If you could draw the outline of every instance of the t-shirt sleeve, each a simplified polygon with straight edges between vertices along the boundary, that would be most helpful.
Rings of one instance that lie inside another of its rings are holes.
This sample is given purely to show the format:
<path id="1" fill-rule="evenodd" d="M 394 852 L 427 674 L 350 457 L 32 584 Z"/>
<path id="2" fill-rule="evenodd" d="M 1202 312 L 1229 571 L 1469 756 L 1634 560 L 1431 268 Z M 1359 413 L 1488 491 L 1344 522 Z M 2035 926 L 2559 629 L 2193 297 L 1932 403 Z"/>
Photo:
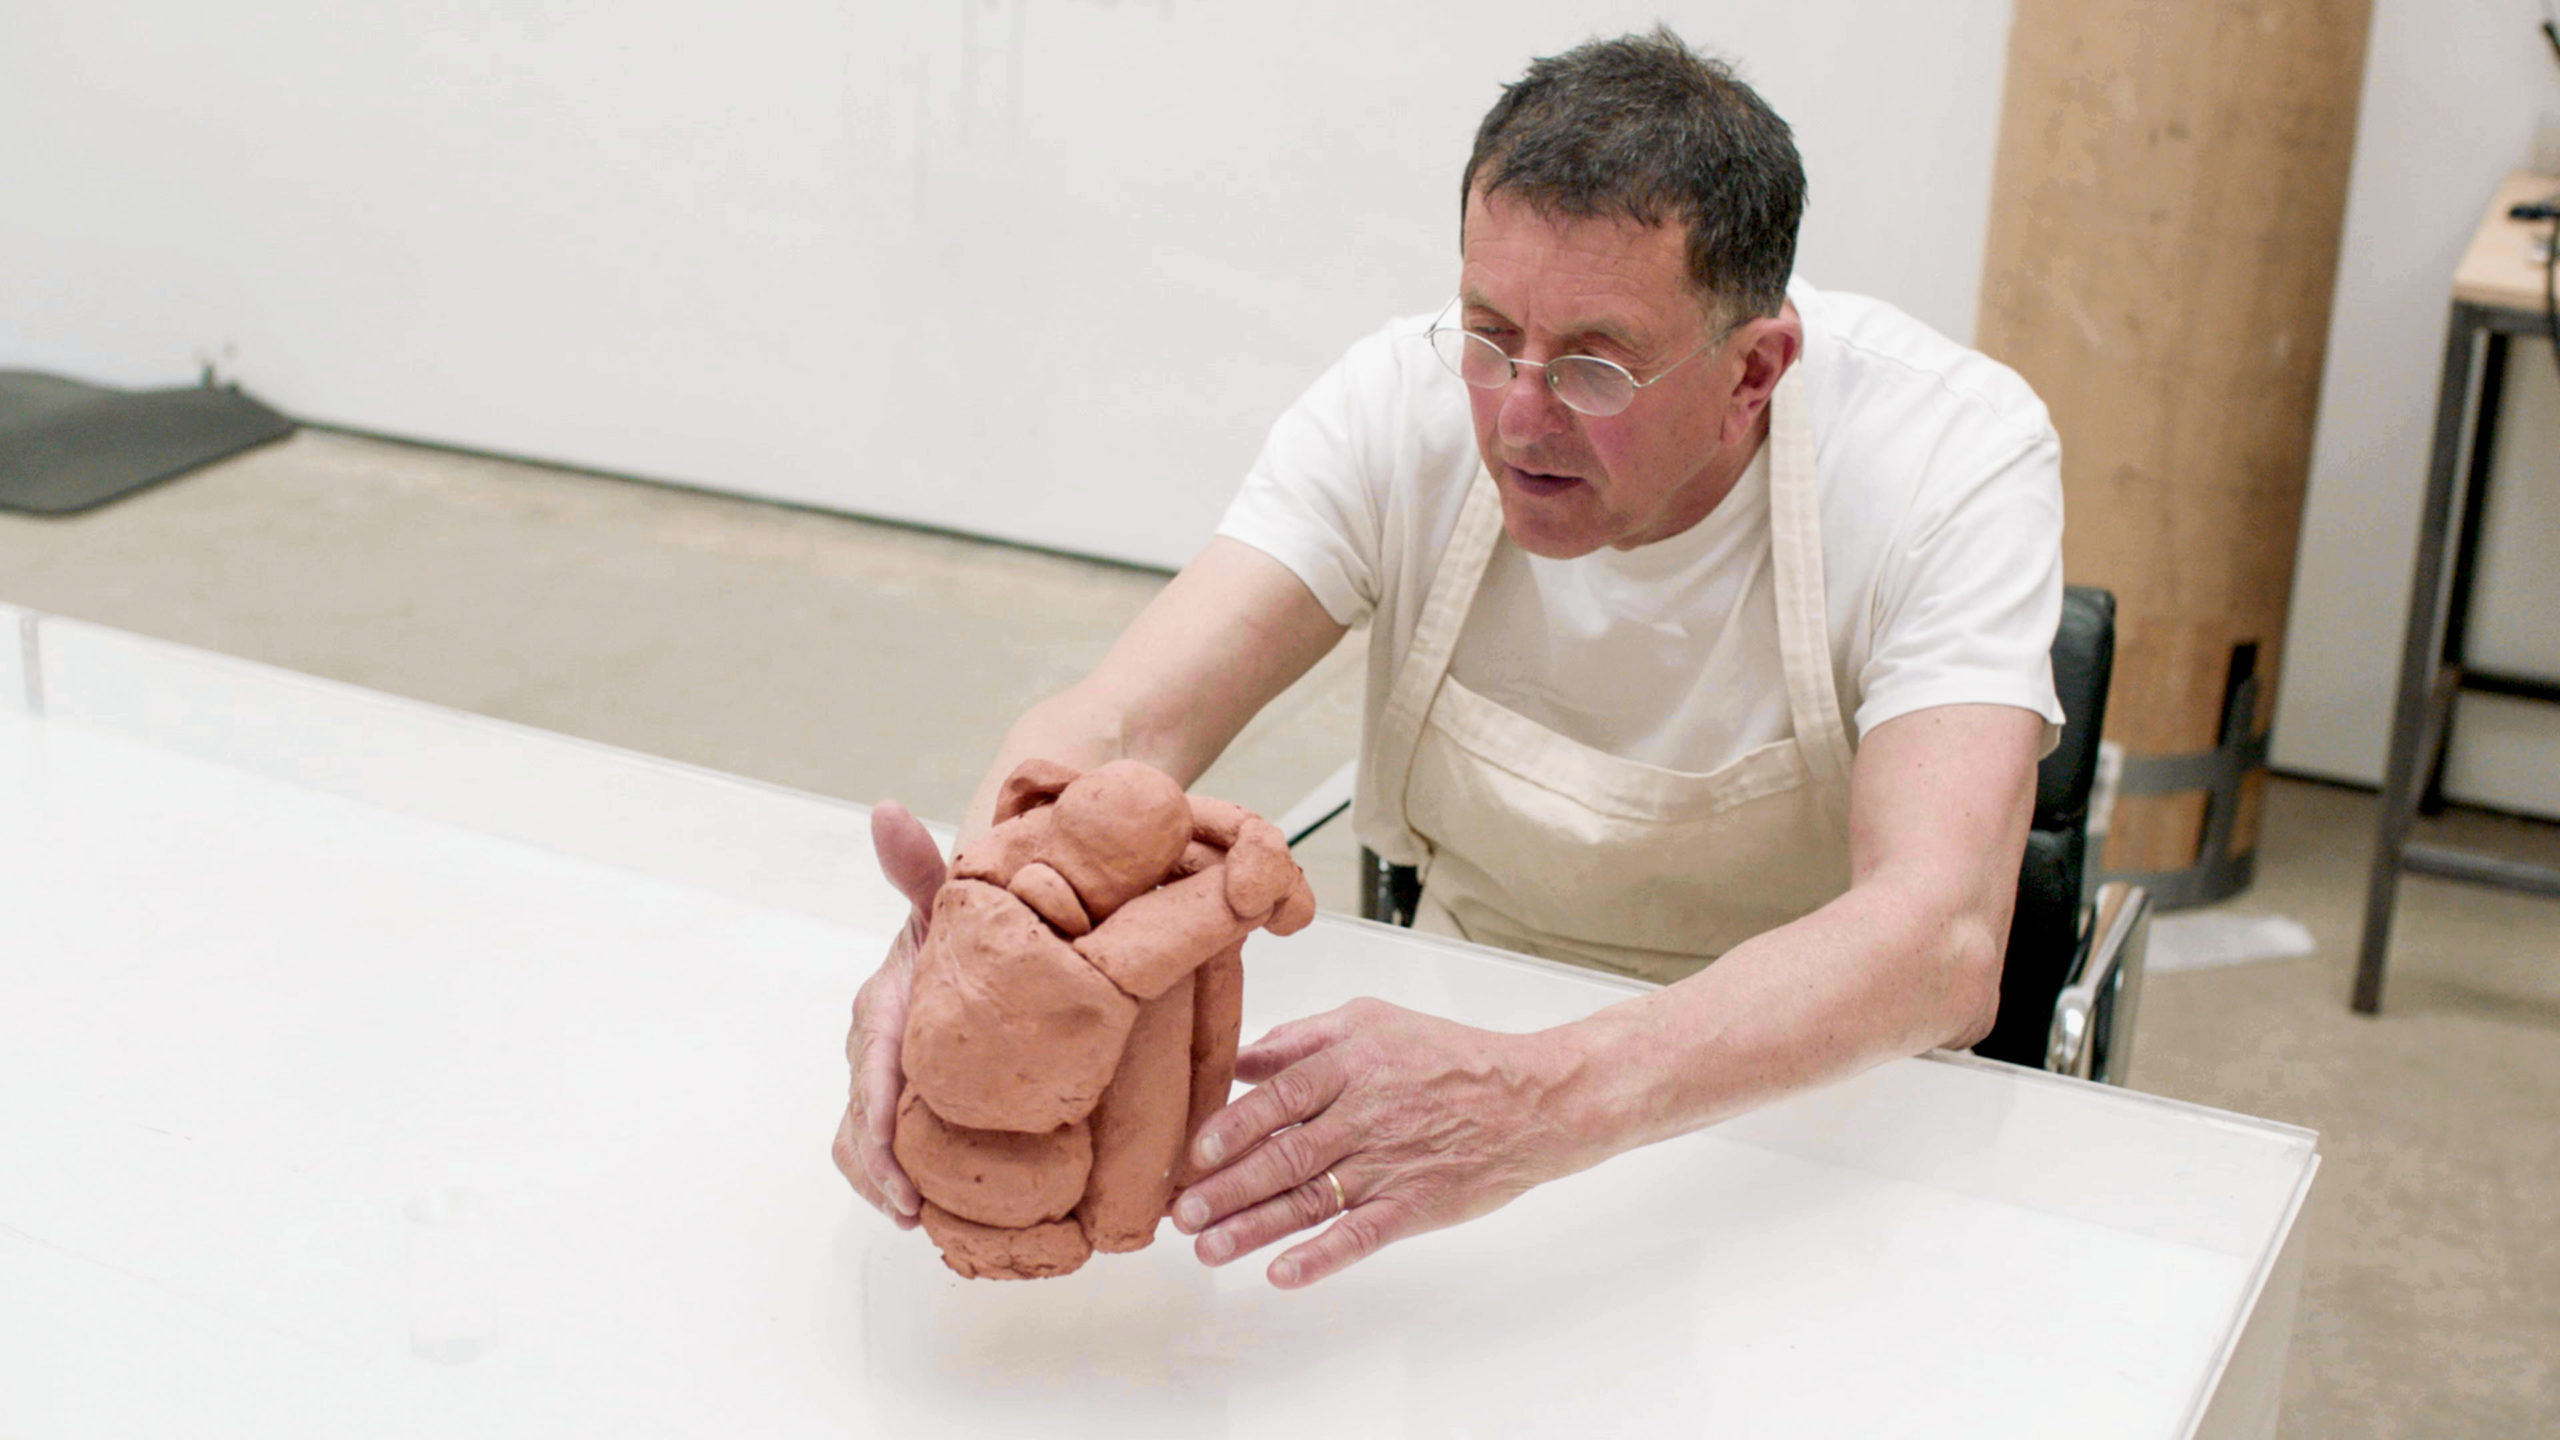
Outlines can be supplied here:
<path id="1" fill-rule="evenodd" d="M 1955 466 L 1953 479 L 1924 488 L 1880 574 L 1872 649 L 1860 678 L 1862 699 L 1854 719 L 1860 736 L 1899 716 L 1938 705 L 1977 703 L 2012 705 L 2035 712 L 2046 720 L 2045 751 L 2057 741 L 2062 714 L 2053 686 L 2050 651 L 2060 613 L 2062 505 L 2058 441 L 2049 427 L 2033 431 L 2007 429 L 2002 442 Z"/>
<path id="2" fill-rule="evenodd" d="M 1380 598 L 1385 497 L 1391 478 L 1382 472 L 1391 452 L 1377 410 L 1392 403 L 1399 383 L 1392 351 L 1394 325 L 1360 341 L 1280 416 L 1216 532 L 1271 555 L 1298 576 L 1336 623 L 1353 626 L 1368 619 Z"/>

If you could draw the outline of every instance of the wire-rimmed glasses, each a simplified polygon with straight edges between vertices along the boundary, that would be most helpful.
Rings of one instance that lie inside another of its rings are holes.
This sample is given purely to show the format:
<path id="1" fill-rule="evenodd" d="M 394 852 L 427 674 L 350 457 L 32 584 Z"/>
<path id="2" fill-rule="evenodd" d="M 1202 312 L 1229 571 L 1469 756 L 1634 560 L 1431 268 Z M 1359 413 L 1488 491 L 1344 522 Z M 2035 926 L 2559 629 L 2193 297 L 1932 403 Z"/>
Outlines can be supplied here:
<path id="1" fill-rule="evenodd" d="M 1490 339 L 1464 327 L 1447 325 L 1443 320 L 1433 325 L 1427 336 L 1443 365 L 1471 386 L 1492 391 L 1508 387 L 1523 369 L 1539 370 L 1557 399 L 1576 412 L 1596 417 L 1614 416 L 1628 408 L 1641 390 L 1657 382 L 1731 333 L 1728 327 L 1644 381 L 1614 361 L 1590 355 L 1569 354 L 1541 363 L 1515 358 Z"/>

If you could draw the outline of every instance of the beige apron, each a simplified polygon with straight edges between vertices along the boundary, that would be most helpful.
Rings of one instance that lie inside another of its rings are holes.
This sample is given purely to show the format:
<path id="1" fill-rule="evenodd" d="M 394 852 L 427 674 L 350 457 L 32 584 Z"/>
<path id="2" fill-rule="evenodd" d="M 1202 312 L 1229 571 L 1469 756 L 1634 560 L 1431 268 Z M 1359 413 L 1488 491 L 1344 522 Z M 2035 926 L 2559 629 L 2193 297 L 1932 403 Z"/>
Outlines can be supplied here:
<path id="1" fill-rule="evenodd" d="M 1360 830 L 1393 863 L 1416 865 L 1425 881 L 1416 928 L 1663 982 L 1679 979 L 1748 938 L 1798 918 L 1839 896 L 1848 886 L 1847 797 L 1850 755 L 1829 652 L 1813 449 L 1802 365 L 1783 378 L 1770 405 L 1770 534 L 1777 619 L 1793 736 L 1758 748 L 1710 774 L 1682 773 L 1612 756 L 1551 731 L 1467 689 L 1447 673 L 1451 654 L 1495 546 L 1503 540 L 1499 493 L 1488 473 L 1474 481 L 1384 708 Z"/>

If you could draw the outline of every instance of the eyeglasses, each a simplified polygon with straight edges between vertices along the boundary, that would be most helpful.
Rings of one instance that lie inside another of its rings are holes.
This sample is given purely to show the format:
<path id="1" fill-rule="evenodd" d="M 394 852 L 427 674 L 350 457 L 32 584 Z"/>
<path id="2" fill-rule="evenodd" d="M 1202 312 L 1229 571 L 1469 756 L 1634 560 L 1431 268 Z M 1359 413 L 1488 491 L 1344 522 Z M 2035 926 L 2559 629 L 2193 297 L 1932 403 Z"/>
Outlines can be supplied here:
<path id="1" fill-rule="evenodd" d="M 1628 409 L 1640 390 L 1654 384 L 1731 333 L 1730 326 L 1649 378 L 1639 381 L 1626 367 L 1596 356 L 1572 354 L 1541 363 L 1518 359 L 1484 336 L 1466 328 L 1435 324 L 1428 336 L 1442 364 L 1472 387 L 1496 391 L 1512 384 L 1521 369 L 1541 370 L 1551 392 L 1566 406 L 1587 416 L 1608 417 Z"/>

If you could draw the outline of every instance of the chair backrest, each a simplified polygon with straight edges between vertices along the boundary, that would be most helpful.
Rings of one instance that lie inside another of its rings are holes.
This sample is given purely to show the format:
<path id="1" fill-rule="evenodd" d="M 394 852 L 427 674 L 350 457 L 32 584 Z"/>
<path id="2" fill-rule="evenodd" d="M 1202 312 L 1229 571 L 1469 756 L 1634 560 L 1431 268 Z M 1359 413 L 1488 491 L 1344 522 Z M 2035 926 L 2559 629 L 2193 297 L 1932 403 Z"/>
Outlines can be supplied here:
<path id="1" fill-rule="evenodd" d="M 2116 604 L 2112 592 L 2092 587 L 2069 586 L 2065 590 L 2062 611 L 2051 653 L 2055 687 L 2066 718 L 2057 748 L 2040 763 L 2034 826 L 2045 830 L 2085 826 L 2097 773 L 2099 745 L 2111 681 Z"/>
<path id="2" fill-rule="evenodd" d="M 2004 964 L 1999 1011 L 1991 1034 L 1975 1047 L 1976 1054 L 2035 1067 L 2043 1066 L 2055 1002 L 2069 980 L 2079 941 L 2087 884 L 2087 828 L 2112 670 L 2115 604 L 2111 591 L 2067 586 L 2052 653 L 2055 686 L 2066 717 L 2057 747 L 2040 763 L 2036 798 Z"/>

